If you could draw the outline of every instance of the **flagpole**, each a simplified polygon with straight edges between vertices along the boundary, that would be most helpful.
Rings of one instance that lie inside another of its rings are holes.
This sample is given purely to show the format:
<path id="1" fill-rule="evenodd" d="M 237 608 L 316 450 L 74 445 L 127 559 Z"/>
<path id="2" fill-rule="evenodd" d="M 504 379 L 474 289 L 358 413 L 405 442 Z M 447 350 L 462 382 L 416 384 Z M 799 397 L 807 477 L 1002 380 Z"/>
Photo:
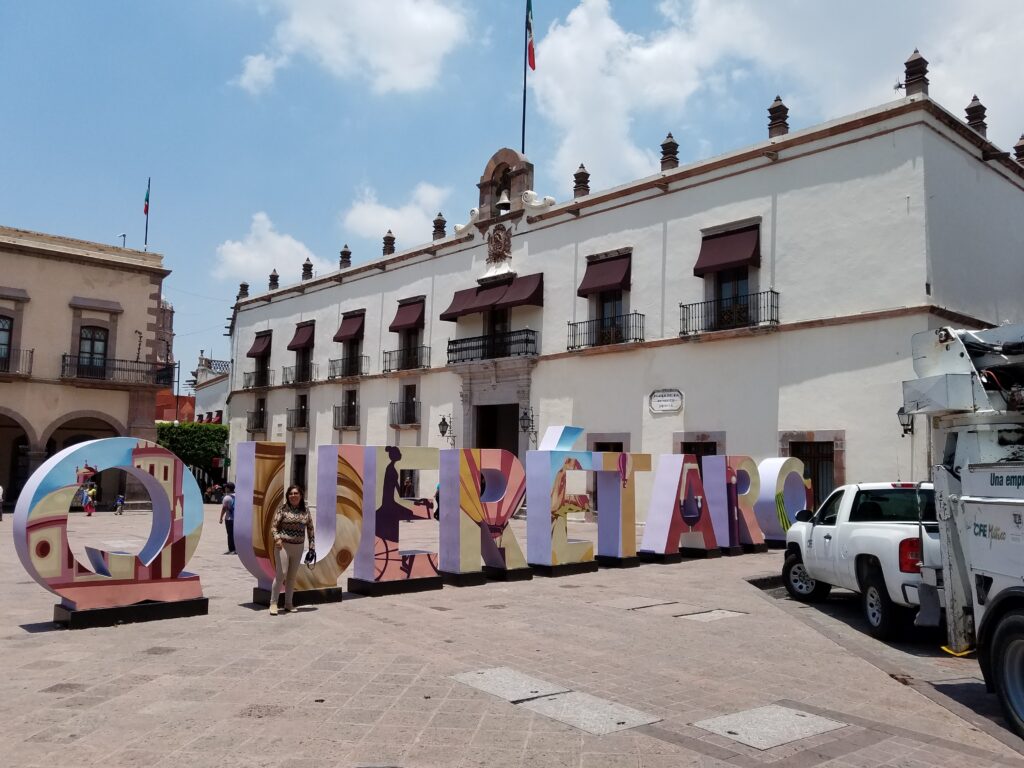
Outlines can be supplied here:
<path id="1" fill-rule="evenodd" d="M 523 61 L 523 87 L 522 110 L 521 149 L 521 154 L 525 155 L 525 132 L 526 116 L 527 94 L 527 63 L 529 39 L 528 40 L 529 28 L 529 11 L 527 10 L 524 23 L 524 38 Z M 529 6 L 529 0 L 527 0 L 527 9 Z"/>
<path id="2" fill-rule="evenodd" d="M 149 208 L 149 200 L 151 188 L 151 177 L 148 177 L 147 185 L 146 206 L 145 237 L 144 235 L 144 250 L 148 250 L 148 230 Z"/>

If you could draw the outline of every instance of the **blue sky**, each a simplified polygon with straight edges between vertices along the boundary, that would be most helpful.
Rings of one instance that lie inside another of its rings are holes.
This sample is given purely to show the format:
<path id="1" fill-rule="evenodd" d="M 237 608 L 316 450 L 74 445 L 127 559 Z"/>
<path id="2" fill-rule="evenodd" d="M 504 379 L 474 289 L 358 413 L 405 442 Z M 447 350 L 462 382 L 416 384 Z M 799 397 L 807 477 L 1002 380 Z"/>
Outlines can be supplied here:
<path id="1" fill-rule="evenodd" d="M 272 267 L 285 284 L 298 281 L 301 263 L 308 254 L 321 270 L 335 267 L 342 243 L 350 244 L 356 264 L 379 255 L 385 229 L 395 230 L 399 249 L 430 240 L 430 219 L 441 209 L 451 225 L 464 222 L 476 201 L 476 184 L 490 154 L 503 146 L 519 147 L 524 1 L 476 2 L 468 0 L 183 0 L 174 2 L 0 0 L 0 224 L 115 244 L 125 231 L 129 248 L 143 245 L 145 179 L 153 176 L 149 248 L 163 253 L 171 273 L 164 294 L 176 305 L 176 356 L 190 371 L 200 348 L 222 359 L 228 352 L 223 326 L 241 279 L 262 290 Z M 1008 150 L 1024 130 L 1024 107 L 1017 59 L 1024 4 L 1013 0 L 829 3 L 810 0 L 534 0 L 538 69 L 530 75 L 526 152 L 536 167 L 536 192 L 562 200 L 571 195 L 571 171 L 584 162 L 594 190 L 653 172 L 665 132 L 673 131 L 684 163 L 760 141 L 766 136 L 766 108 L 778 92 L 789 107 L 794 130 L 890 100 L 904 60 L 917 46 L 931 63 L 931 95 L 960 116 L 975 91 L 989 110 L 989 137 Z"/>

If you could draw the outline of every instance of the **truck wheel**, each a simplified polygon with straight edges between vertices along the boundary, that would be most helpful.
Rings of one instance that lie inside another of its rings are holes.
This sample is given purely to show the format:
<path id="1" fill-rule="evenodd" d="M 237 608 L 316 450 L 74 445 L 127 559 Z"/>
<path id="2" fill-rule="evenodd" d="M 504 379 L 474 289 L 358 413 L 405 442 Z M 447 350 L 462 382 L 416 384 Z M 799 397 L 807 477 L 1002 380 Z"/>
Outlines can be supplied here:
<path id="1" fill-rule="evenodd" d="M 1024 612 L 1011 612 L 1002 618 L 993 633 L 991 648 L 993 683 L 1007 720 L 1018 735 L 1024 737 Z"/>
<path id="2" fill-rule="evenodd" d="M 795 553 L 791 553 L 786 557 L 782 573 L 783 582 L 788 593 L 793 599 L 802 602 L 816 602 L 826 600 L 831 590 L 831 585 L 815 580 L 810 577 L 800 556 Z"/>
<path id="3" fill-rule="evenodd" d="M 862 603 L 865 617 L 869 626 L 869 634 L 878 639 L 889 639 L 895 634 L 899 627 L 899 609 L 890 599 L 883 576 L 878 570 L 870 570 L 867 575 L 863 584 Z"/>

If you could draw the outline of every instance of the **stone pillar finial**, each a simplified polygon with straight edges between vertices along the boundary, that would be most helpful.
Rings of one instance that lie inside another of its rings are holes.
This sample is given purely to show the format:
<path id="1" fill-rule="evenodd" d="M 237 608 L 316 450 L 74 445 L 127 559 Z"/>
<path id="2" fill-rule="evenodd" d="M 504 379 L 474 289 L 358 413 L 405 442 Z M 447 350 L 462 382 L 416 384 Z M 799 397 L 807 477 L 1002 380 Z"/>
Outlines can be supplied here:
<path id="1" fill-rule="evenodd" d="M 789 111 L 778 94 L 768 109 L 769 117 L 769 121 L 768 128 L 769 138 L 785 135 L 789 133 L 788 116 Z"/>
<path id="2" fill-rule="evenodd" d="M 987 124 L 985 120 L 986 113 L 986 109 L 975 94 L 972 100 L 965 111 L 968 126 L 977 132 L 983 137 L 987 137 Z"/>
<path id="3" fill-rule="evenodd" d="M 661 145 L 662 152 L 661 161 L 661 171 L 673 169 L 678 167 L 678 144 L 670 131 Z"/>
<path id="4" fill-rule="evenodd" d="M 346 269 L 351 267 L 351 251 L 346 243 L 341 250 L 339 254 L 339 269 Z"/>
<path id="5" fill-rule="evenodd" d="M 443 239 L 446 235 L 446 220 L 441 212 L 438 212 L 437 216 L 433 221 L 433 226 L 432 239 L 435 240 Z"/>
<path id="6" fill-rule="evenodd" d="M 312 279 L 313 275 L 313 265 L 310 259 L 307 257 L 302 266 L 302 275 L 301 277 L 302 281 L 306 281 Z"/>
<path id="7" fill-rule="evenodd" d="M 270 274 L 269 277 L 268 290 L 275 290 L 279 288 L 279 277 L 278 273 L 275 268 Z"/>
<path id="8" fill-rule="evenodd" d="M 590 175 L 582 163 L 574 174 L 574 198 L 578 198 L 590 194 L 590 189 L 589 183 Z"/>
<path id="9" fill-rule="evenodd" d="M 1024 133 L 1020 137 L 1020 138 L 1013 148 L 1015 161 L 1016 160 L 1019 164 L 1024 165 Z"/>
<path id="10" fill-rule="evenodd" d="M 389 229 L 383 238 L 383 248 L 382 252 L 384 256 L 390 255 L 395 253 L 395 241 L 396 239 L 391 230 Z"/>
<path id="11" fill-rule="evenodd" d="M 246 282 L 241 282 L 240 284 L 238 293 L 235 300 L 240 300 L 249 297 L 249 284 Z"/>
<path id="12" fill-rule="evenodd" d="M 912 55 L 905 61 L 905 75 L 904 82 L 906 96 L 921 95 L 928 95 L 928 89 L 929 81 L 927 77 L 928 67 L 928 62 L 915 47 Z"/>

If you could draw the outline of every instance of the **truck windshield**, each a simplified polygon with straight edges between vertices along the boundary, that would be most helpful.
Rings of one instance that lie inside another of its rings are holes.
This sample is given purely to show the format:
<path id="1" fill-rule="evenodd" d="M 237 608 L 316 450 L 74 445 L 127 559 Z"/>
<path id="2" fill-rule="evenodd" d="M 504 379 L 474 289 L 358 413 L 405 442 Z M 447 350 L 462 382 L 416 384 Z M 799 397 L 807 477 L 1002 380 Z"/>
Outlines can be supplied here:
<path id="1" fill-rule="evenodd" d="M 850 522 L 918 522 L 919 503 L 923 505 L 921 519 L 925 522 L 936 522 L 936 513 L 934 499 L 934 491 L 930 489 L 879 489 L 858 491 L 849 518 Z"/>

